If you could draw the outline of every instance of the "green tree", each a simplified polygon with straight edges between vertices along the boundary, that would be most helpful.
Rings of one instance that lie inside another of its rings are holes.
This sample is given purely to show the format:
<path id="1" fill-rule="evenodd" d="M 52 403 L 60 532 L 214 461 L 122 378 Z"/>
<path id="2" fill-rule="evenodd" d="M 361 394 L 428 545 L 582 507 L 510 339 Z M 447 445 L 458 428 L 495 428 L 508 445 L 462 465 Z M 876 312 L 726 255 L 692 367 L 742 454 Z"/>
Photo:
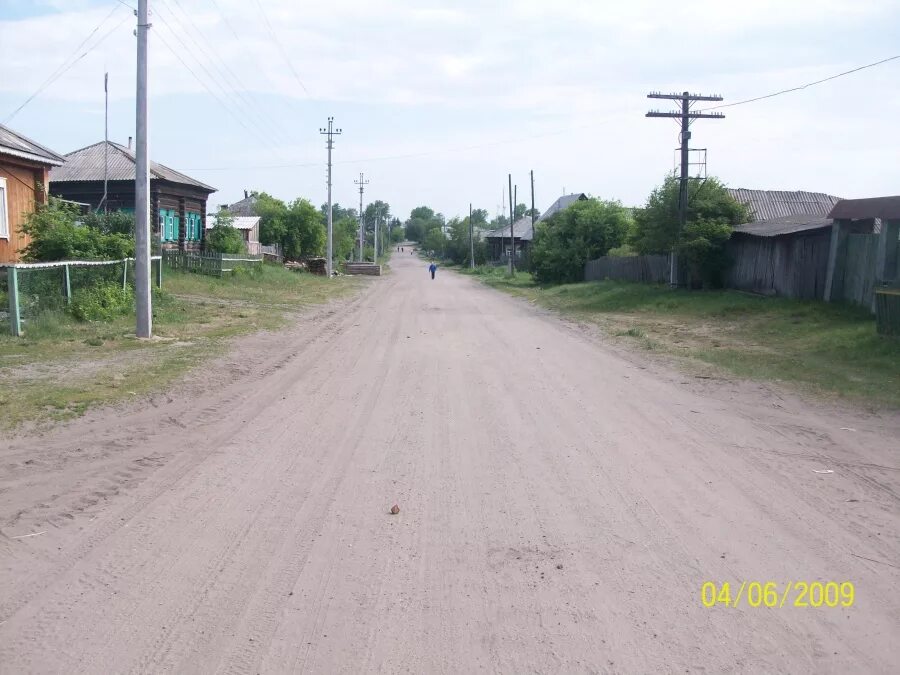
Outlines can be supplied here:
<path id="1" fill-rule="evenodd" d="M 284 233 L 281 241 L 284 257 L 297 259 L 302 256 L 324 256 L 327 235 L 326 228 L 321 212 L 317 209 L 306 199 L 298 198 L 289 205 L 284 217 Z"/>
<path id="2" fill-rule="evenodd" d="M 227 210 L 223 209 L 217 214 L 215 225 L 207 232 L 206 241 L 206 248 L 211 251 L 226 254 L 238 254 L 246 252 L 246 246 L 241 232 L 233 226 L 234 218 Z"/>
<path id="3" fill-rule="evenodd" d="M 541 283 L 568 283 L 582 281 L 585 261 L 605 255 L 611 248 L 622 245 L 631 224 L 629 211 L 618 202 L 591 199 L 574 203 L 566 209 L 539 223 L 531 252 L 531 265 L 535 280 Z"/>
<path id="4" fill-rule="evenodd" d="M 107 232 L 84 223 L 86 219 L 99 223 L 97 218 L 82 215 L 76 206 L 51 197 L 47 204 L 39 204 L 34 212 L 28 215 L 21 229 L 31 240 L 22 253 L 26 261 L 91 260 L 111 260 L 134 256 L 134 236 L 117 232 Z"/>
<path id="5" fill-rule="evenodd" d="M 670 176 L 652 192 L 643 208 L 636 209 L 633 227 L 627 243 L 640 254 L 667 254 L 675 247 L 688 263 L 693 281 L 712 286 L 721 285 L 723 272 L 729 264 L 725 246 L 734 225 L 747 222 L 753 217 L 748 207 L 733 199 L 719 180 L 711 177 L 702 182 L 690 181 L 688 185 L 687 221 L 684 231 L 678 237 L 679 221 L 678 213 L 679 179 Z"/>
<path id="6" fill-rule="evenodd" d="M 288 209 L 285 202 L 263 192 L 256 194 L 257 199 L 254 212 L 260 217 L 260 229 L 259 233 L 260 241 L 263 245 L 282 244 L 286 231 L 286 225 L 285 221 Z"/>
<path id="7" fill-rule="evenodd" d="M 135 220 L 133 214 L 123 211 L 116 210 L 107 212 L 91 212 L 81 217 L 82 224 L 105 234 L 120 234 L 132 237 L 134 236 L 134 226 Z"/>
<path id="8" fill-rule="evenodd" d="M 333 222 L 333 251 L 336 260 L 350 260 L 357 245 L 358 227 L 358 220 L 353 216 L 346 216 L 340 220 Z"/>
<path id="9" fill-rule="evenodd" d="M 447 244 L 447 238 L 439 226 L 428 230 L 422 242 L 423 248 L 431 254 L 436 257 L 442 258 L 445 253 L 445 248 Z"/>

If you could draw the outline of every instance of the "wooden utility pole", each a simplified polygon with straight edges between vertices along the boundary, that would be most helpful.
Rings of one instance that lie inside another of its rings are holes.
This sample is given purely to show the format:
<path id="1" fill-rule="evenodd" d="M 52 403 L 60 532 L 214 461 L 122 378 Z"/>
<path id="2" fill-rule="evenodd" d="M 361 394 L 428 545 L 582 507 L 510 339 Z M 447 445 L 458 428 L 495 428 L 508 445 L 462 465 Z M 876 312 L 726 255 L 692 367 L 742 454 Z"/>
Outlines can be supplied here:
<path id="1" fill-rule="evenodd" d="M 534 235 L 534 227 L 536 223 L 537 218 L 535 208 L 534 185 L 534 179 L 533 170 L 531 170 L 530 173 L 531 199 L 531 207 L 532 229 L 533 229 L 532 238 Z"/>
<path id="2" fill-rule="evenodd" d="M 472 205 L 470 202 L 469 209 L 469 223 L 470 245 L 470 268 L 473 269 L 475 268 L 474 252 L 474 229 L 472 217 Z"/>
<path id="3" fill-rule="evenodd" d="M 648 94 L 647 98 L 675 100 L 681 102 L 681 110 L 668 112 L 653 111 L 647 112 L 646 117 L 655 117 L 672 118 L 680 120 L 680 171 L 678 213 L 679 223 L 670 258 L 670 285 L 675 288 L 678 284 L 677 244 L 686 224 L 688 203 L 689 161 L 689 142 L 691 135 L 689 128 L 691 120 L 704 118 L 715 119 L 724 118 L 724 114 L 715 112 L 711 113 L 702 111 L 690 112 L 690 106 L 694 101 L 722 101 L 723 97 L 716 95 L 710 96 L 690 93 L 685 91 L 681 94 L 665 94 L 654 92 Z"/>

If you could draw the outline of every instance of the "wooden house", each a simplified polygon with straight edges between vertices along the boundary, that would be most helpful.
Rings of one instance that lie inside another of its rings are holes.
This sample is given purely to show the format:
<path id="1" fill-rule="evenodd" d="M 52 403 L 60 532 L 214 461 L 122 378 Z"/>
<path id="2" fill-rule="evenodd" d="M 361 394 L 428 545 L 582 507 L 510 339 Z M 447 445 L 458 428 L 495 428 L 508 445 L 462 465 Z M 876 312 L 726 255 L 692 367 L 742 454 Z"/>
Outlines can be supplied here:
<path id="1" fill-rule="evenodd" d="M 17 262 L 22 250 L 28 243 L 28 238 L 20 230 L 26 216 L 34 211 L 37 204 L 47 203 L 48 174 L 51 168 L 60 166 L 64 161 L 63 157 L 0 124 L 0 262 Z"/>
<path id="2" fill-rule="evenodd" d="M 514 249 L 516 261 L 527 257 L 533 239 L 534 229 L 531 216 L 524 216 L 514 223 L 512 229 L 513 244 L 511 247 L 510 236 L 510 229 L 508 225 L 489 231 L 484 235 L 488 246 L 488 260 L 495 262 L 507 262 L 510 251 Z"/>
<path id="3" fill-rule="evenodd" d="M 51 171 L 51 195 L 66 199 L 90 204 L 95 209 L 105 205 L 108 209 L 135 212 L 135 157 L 133 149 L 113 142 L 101 142 L 66 154 L 65 164 Z M 164 165 L 150 161 L 150 210 L 153 236 L 162 248 L 185 250 L 199 250 L 203 247 L 208 198 L 216 189 Z"/>
<path id="4" fill-rule="evenodd" d="M 579 201 L 584 201 L 588 199 L 587 195 L 583 193 L 574 193 L 572 194 L 564 195 L 559 198 L 541 214 L 537 221 L 540 222 L 564 210 L 573 204 Z"/>

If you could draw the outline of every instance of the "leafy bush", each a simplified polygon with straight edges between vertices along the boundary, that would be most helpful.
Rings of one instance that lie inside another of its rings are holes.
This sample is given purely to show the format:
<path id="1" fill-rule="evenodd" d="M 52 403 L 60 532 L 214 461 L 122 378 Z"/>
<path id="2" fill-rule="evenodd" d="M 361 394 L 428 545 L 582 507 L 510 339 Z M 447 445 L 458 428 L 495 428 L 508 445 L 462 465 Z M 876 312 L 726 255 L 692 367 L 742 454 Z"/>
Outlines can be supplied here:
<path id="1" fill-rule="evenodd" d="M 30 237 L 30 242 L 22 253 L 26 261 L 91 260 L 118 259 L 133 257 L 135 248 L 133 235 L 94 228 L 90 223 L 106 222 L 105 227 L 112 227 L 111 221 L 107 222 L 98 216 L 82 216 L 76 207 L 51 197 L 49 204 L 40 204 L 34 212 L 29 214 L 21 230 Z M 124 218 L 115 217 L 115 227 L 126 227 L 122 224 L 131 216 L 123 214 Z"/>
<path id="2" fill-rule="evenodd" d="M 537 283 L 570 283 L 583 280 L 584 264 L 589 260 L 606 255 L 610 249 L 622 245 L 631 223 L 629 211 L 618 202 L 591 199 L 577 202 L 538 224 L 531 252 L 531 268 Z"/>
<path id="3" fill-rule="evenodd" d="M 246 246 L 241 232 L 233 226 L 234 217 L 224 210 L 217 213 L 215 225 L 208 231 L 206 239 L 206 248 L 211 251 L 226 254 L 240 254 L 246 252 Z"/>
<path id="4" fill-rule="evenodd" d="M 119 316 L 129 313 L 134 308 L 134 291 L 129 285 L 123 289 L 121 285 L 108 282 L 78 289 L 73 294 L 71 309 L 72 314 L 81 321 L 110 321 Z"/>

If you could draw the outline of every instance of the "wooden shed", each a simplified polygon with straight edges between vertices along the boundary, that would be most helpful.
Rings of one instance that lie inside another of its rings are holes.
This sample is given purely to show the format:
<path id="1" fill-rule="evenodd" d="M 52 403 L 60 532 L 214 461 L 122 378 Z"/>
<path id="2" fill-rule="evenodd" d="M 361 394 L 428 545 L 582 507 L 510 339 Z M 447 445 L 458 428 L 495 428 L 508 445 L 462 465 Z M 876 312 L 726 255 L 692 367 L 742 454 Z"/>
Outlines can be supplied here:
<path id="1" fill-rule="evenodd" d="M 22 250 L 28 243 L 28 238 L 20 231 L 26 216 L 34 211 L 37 204 L 47 203 L 48 174 L 51 167 L 60 166 L 64 161 L 63 157 L 0 124 L 0 262 L 18 262 Z"/>
<path id="2" fill-rule="evenodd" d="M 828 265 L 831 234 L 831 220 L 823 216 L 792 215 L 736 226 L 727 247 L 733 263 L 728 273 L 727 286 L 756 293 L 802 299 L 823 299 Z"/>
<path id="3" fill-rule="evenodd" d="M 65 164 L 51 171 L 51 195 L 70 200 L 90 204 L 93 209 L 105 205 L 108 209 L 135 212 L 135 157 L 133 149 L 113 142 L 101 142 L 66 154 Z M 204 240 L 208 198 L 216 189 L 164 165 L 150 161 L 150 209 L 153 236 L 162 249 L 200 250 Z M 104 192 L 104 175 L 107 179 L 107 186 Z"/>

